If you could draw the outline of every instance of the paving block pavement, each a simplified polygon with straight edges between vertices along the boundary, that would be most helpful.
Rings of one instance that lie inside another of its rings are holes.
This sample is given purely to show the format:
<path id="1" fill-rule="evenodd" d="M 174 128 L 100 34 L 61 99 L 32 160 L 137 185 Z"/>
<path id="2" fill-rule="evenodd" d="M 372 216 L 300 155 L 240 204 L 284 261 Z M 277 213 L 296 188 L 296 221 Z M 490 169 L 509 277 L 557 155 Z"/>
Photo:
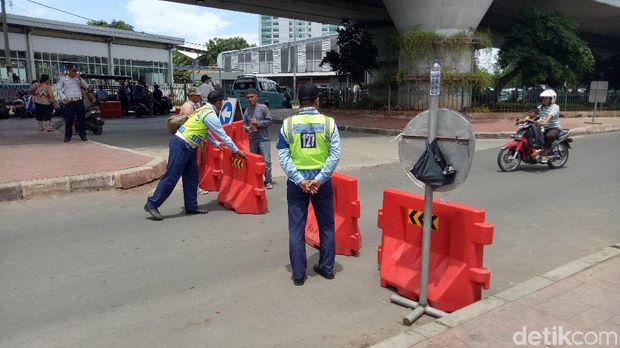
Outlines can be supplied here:
<path id="1" fill-rule="evenodd" d="M 98 143 L 94 140 L 97 136 L 91 136 L 88 142 L 81 141 L 77 135 L 68 143 L 63 142 L 64 135 L 61 130 L 54 132 L 41 132 L 36 129 L 36 122 L 31 120 L 7 119 L 0 122 L 0 161 L 3 165 L 0 171 L 0 201 L 6 201 L 64 194 L 76 191 L 88 191 L 120 188 L 125 189 L 139 186 L 157 179 L 164 173 L 167 160 L 146 155 L 139 152 Z M 62 126 L 62 120 L 54 120 L 57 126 Z"/>
<path id="2" fill-rule="evenodd" d="M 602 347 L 613 347 L 620 346 L 620 242 L 597 252 L 538 276 L 434 321 L 418 327 L 414 326 L 408 331 L 378 344 L 372 347 L 392 348 L 403 347 L 470 347 L 567 346 L 578 345 L 587 334 L 591 342 L 595 339 L 600 340 L 593 346 Z M 567 331 L 578 333 L 583 336 L 565 335 Z M 570 341 L 575 337 L 581 337 L 581 341 Z"/>

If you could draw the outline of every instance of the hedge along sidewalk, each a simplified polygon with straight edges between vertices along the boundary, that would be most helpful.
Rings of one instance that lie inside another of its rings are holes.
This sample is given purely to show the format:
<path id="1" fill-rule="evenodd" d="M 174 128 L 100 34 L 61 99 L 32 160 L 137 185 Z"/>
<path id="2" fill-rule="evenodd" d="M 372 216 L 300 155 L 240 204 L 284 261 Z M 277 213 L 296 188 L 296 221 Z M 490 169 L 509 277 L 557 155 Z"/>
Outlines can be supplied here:
<path id="1" fill-rule="evenodd" d="M 443 317 L 390 338 L 373 346 L 377 348 L 426 347 L 460 347 L 465 346 L 514 347 L 514 337 L 524 330 L 538 330 L 544 328 L 563 327 L 565 332 L 579 330 L 583 332 L 595 330 L 614 332 L 620 337 L 620 242 L 602 250 L 530 279 Z"/>

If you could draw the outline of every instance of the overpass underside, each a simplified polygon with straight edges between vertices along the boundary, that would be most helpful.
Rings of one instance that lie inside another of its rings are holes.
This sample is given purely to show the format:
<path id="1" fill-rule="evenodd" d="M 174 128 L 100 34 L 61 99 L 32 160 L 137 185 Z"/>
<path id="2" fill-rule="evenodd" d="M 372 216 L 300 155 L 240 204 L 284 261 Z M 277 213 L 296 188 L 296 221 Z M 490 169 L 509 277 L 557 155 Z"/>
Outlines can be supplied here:
<path id="1" fill-rule="evenodd" d="M 461 32 L 471 33 L 480 26 L 489 28 L 500 36 L 507 31 L 521 9 L 530 6 L 536 6 L 548 11 L 559 10 L 576 23 L 581 35 L 599 55 L 606 56 L 620 52 L 620 0 L 407 0 L 316 0 L 312 1 L 286 0 L 167 0 L 175 2 L 246 12 L 332 24 L 340 24 L 344 21 L 365 23 L 373 35 L 380 53 L 379 61 L 388 62 L 386 54 L 389 50 L 387 43 L 389 36 L 415 30 L 433 31 L 446 37 Z M 441 58 L 442 68 L 451 73 L 464 75 L 471 74 L 473 69 L 473 43 L 466 49 L 452 45 L 443 46 L 435 53 L 437 57 L 427 54 L 416 57 L 406 57 L 406 62 L 401 51 L 396 65 L 374 73 L 370 80 L 379 81 L 387 69 L 399 71 L 399 75 L 409 77 L 408 81 L 399 86 L 398 101 L 399 105 L 407 105 L 408 93 L 413 89 L 419 92 L 427 89 L 428 83 L 422 76 L 428 74 L 433 58 Z M 461 92 L 462 99 L 455 102 L 462 106 L 467 106 L 471 92 Z"/>

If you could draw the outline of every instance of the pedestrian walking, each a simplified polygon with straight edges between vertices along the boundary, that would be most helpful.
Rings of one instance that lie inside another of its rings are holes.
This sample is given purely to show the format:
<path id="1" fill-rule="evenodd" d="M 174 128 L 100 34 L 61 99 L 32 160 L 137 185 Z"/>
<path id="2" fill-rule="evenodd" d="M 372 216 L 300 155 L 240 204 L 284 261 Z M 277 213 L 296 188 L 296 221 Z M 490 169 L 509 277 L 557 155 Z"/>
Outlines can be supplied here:
<path id="1" fill-rule="evenodd" d="M 335 231 L 332 182 L 331 177 L 340 159 L 340 137 L 334 119 L 318 112 L 319 102 L 319 90 L 315 85 L 308 83 L 299 88 L 298 95 L 300 102 L 300 108 L 298 114 L 285 119 L 279 135 L 277 146 L 280 164 L 288 178 L 287 189 L 289 242 L 289 253 L 292 270 L 293 285 L 302 286 L 306 278 L 307 261 L 305 247 L 305 227 L 307 218 L 309 201 L 311 200 L 318 224 L 320 243 L 320 255 L 318 264 L 312 266 L 315 272 L 327 279 L 334 279 L 335 247 Z"/>
<path id="2" fill-rule="evenodd" d="M 208 102 L 208 95 L 215 90 L 215 89 L 211 83 L 211 77 L 205 74 L 201 76 L 201 85 L 197 87 L 200 92 L 201 92 L 202 96 L 202 102 L 203 104 Z"/>
<path id="3" fill-rule="evenodd" d="M 153 195 L 148 198 L 144 208 L 155 220 L 164 220 L 158 209 L 171 194 L 179 179 L 183 178 L 184 207 L 186 214 L 207 214 L 207 210 L 199 209 L 197 204 L 198 172 L 196 149 L 206 139 L 217 147 L 221 147 L 221 143 L 211 137 L 208 131 L 211 131 L 233 152 L 234 156 L 246 159 L 245 153 L 238 148 L 222 128 L 218 115 L 223 103 L 224 97 L 220 91 L 212 91 L 208 97 L 208 103 L 194 112 L 170 139 L 169 146 L 169 154 L 167 168 L 159 183 Z"/>
<path id="4" fill-rule="evenodd" d="M 273 189 L 272 176 L 272 167 L 270 146 L 269 127 L 272 123 L 271 113 L 268 107 L 264 104 L 258 103 L 258 90 L 247 90 L 246 97 L 249 105 L 244 112 L 243 116 L 244 126 L 244 130 L 249 133 L 249 143 L 251 152 L 262 156 L 266 167 L 264 179 L 264 185 L 266 189 Z"/>
<path id="5" fill-rule="evenodd" d="M 74 121 L 77 117 L 78 133 L 82 141 L 87 141 L 85 130 L 85 115 L 82 97 L 82 89 L 88 89 L 88 85 L 80 76 L 77 66 L 73 65 L 69 67 L 68 75 L 61 78 L 58 84 L 58 91 L 64 105 L 65 117 L 65 133 L 64 142 L 70 142 L 72 135 L 72 129 Z"/>
<path id="6" fill-rule="evenodd" d="M 38 123 L 39 129 L 41 131 L 47 130 L 49 133 L 53 130 L 51 126 L 51 118 L 54 105 L 56 101 L 54 96 L 53 89 L 49 82 L 49 75 L 45 74 L 42 74 L 38 82 L 33 87 L 33 101 L 36 107 L 36 111 L 35 116 Z"/>

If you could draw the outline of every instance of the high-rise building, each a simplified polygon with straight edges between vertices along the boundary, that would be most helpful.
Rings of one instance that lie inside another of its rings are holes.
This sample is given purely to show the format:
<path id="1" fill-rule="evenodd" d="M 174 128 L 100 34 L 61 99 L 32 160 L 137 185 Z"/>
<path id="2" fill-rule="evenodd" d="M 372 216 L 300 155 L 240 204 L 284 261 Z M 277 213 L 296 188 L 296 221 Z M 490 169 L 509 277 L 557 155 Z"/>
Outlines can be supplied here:
<path id="1" fill-rule="evenodd" d="M 265 45 L 288 42 L 297 39 L 303 39 L 322 36 L 335 33 L 337 32 L 338 26 L 334 25 L 303 21 L 263 15 L 260 18 L 259 28 L 260 32 L 260 46 Z"/>

